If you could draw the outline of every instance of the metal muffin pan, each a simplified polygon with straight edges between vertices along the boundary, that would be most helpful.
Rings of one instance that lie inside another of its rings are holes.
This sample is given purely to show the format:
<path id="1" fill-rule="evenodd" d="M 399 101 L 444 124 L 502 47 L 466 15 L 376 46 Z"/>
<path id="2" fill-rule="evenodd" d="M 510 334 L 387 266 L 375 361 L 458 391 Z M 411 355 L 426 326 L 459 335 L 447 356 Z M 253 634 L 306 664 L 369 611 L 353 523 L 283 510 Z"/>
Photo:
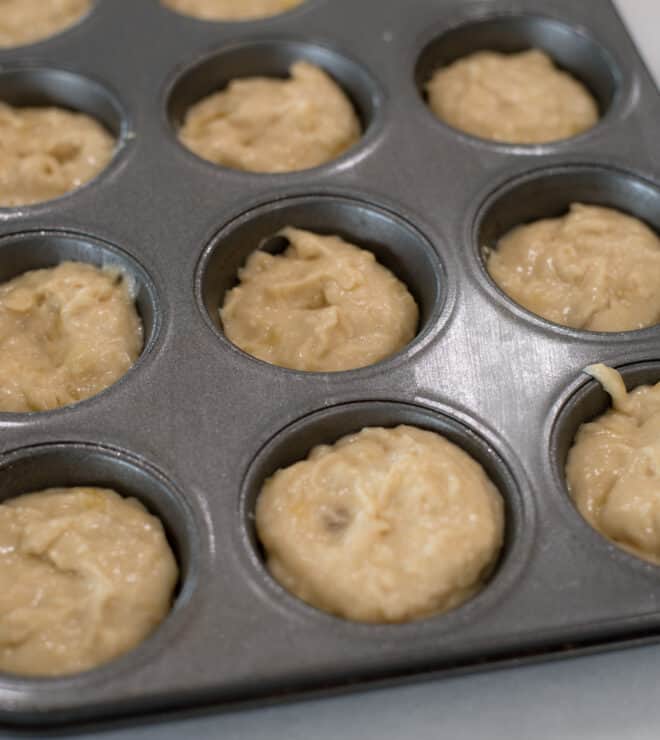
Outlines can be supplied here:
<path id="1" fill-rule="evenodd" d="M 227 706 L 394 681 L 656 639 L 660 633 L 660 569 L 632 557 L 602 538 L 583 521 L 568 498 L 561 470 L 577 425 L 605 409 L 608 399 L 580 369 L 597 360 L 624 367 L 628 383 L 660 381 L 659 328 L 610 335 L 562 329 L 517 307 L 492 284 L 483 266 L 483 249 L 520 220 L 559 215 L 573 199 L 619 206 L 660 230 L 660 152 L 656 146 L 660 97 L 613 7 L 602 0 L 493 0 L 489 2 L 309 0 L 298 9 L 264 21 L 211 24 L 177 15 L 152 0 L 129 4 L 98 0 L 90 14 L 72 29 L 42 43 L 0 52 L 0 95 L 21 102 L 54 102 L 94 113 L 119 137 L 116 155 L 109 168 L 80 190 L 43 205 L 0 210 L 0 278 L 72 256 L 96 264 L 121 264 L 133 277 L 148 340 L 141 359 L 119 383 L 78 405 L 40 414 L 0 414 L 0 498 L 51 485 L 100 484 L 137 497 L 163 519 L 183 572 L 174 611 L 139 648 L 96 670 L 56 680 L 0 676 L 0 723 L 17 726 L 89 722 L 210 705 Z M 365 625 L 334 618 L 299 602 L 270 579 L 254 534 L 253 505 L 262 477 L 305 454 L 310 447 L 371 424 L 411 423 L 447 434 L 483 463 L 505 497 L 508 512 L 505 549 L 487 587 L 471 601 L 448 614 L 404 625 Z M 224 338 L 215 309 L 251 248 L 281 249 L 271 236 L 286 223 L 349 238 L 370 249 L 407 283 L 422 307 L 419 334 L 400 354 L 368 368 L 336 374 L 307 374 L 270 366 L 245 355 Z M 234 75 L 283 73 L 298 56 L 317 62 L 336 77 L 351 97 L 366 129 L 361 141 L 337 161 L 307 171 L 276 175 L 244 173 L 213 166 L 187 151 L 175 138 L 185 107 Z M 601 106 L 602 120 L 593 130 L 566 141 L 532 147 L 490 143 L 452 130 L 430 115 L 423 98 L 423 84 L 433 68 L 483 45 L 509 51 L 537 44 L 590 86 Z"/>

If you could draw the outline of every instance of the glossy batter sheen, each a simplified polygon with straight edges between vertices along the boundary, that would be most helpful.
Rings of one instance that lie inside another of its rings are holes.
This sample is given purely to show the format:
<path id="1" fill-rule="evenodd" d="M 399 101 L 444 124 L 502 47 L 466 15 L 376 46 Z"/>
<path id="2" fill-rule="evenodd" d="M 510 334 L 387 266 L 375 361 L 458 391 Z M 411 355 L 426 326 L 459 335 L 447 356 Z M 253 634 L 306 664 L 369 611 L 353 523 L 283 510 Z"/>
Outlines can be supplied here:
<path id="1" fill-rule="evenodd" d="M 533 49 L 515 54 L 506 54 L 490 51 L 477 52 L 436 71 L 427 86 L 429 104 L 436 116 L 454 128 L 482 138 L 502 142 L 528 144 L 548 142 L 570 137 L 587 130 L 597 123 L 599 114 L 596 102 L 584 85 L 565 72 L 557 69 L 550 58 L 540 50 Z"/>
<path id="2" fill-rule="evenodd" d="M 417 305 L 405 285 L 375 259 L 373 253 L 350 244 L 335 236 L 323 236 L 290 227 L 280 232 L 291 244 L 282 254 L 274 255 L 258 250 L 252 253 L 239 273 L 240 284 L 227 293 L 220 315 L 226 336 L 244 351 L 269 363 L 293 369 L 309 371 L 341 371 L 373 364 L 397 352 L 412 340 L 416 333 L 419 315 Z"/>
<path id="3" fill-rule="evenodd" d="M 58 108 L 15 108 L 0 101 L 0 207 L 20 206 L 51 200 L 79 187 L 93 178 L 110 162 L 115 146 L 115 140 L 98 122 L 85 114 L 72 112 Z"/>
<path id="4" fill-rule="evenodd" d="M 583 425 L 580 429 L 568 457 L 566 472 L 569 488 L 579 510 L 589 523 L 602 534 L 624 549 L 641 558 L 660 565 L 660 384 L 653 386 L 640 386 L 628 393 L 621 377 L 615 370 L 600 364 L 589 367 L 585 370 L 599 381 L 612 398 L 612 408 L 594 421 Z"/>
<path id="5" fill-rule="evenodd" d="M 610 208 L 572 204 L 568 214 L 560 218 L 542 220 L 515 228 L 500 240 L 496 249 L 489 253 L 487 261 L 488 272 L 502 290 L 523 307 L 553 322 L 577 329 L 608 332 L 635 330 L 654 325 L 660 321 L 660 238 L 639 220 Z"/>
<path id="6" fill-rule="evenodd" d="M 31 43 L 45 39 L 64 30 L 74 24 L 90 11 L 91 5 L 91 0 L 0 0 L 0 48 L 17 46 Z"/>
<path id="7" fill-rule="evenodd" d="M 11 499 L 0 505 L 0 671 L 28 675 L 54 676 L 86 670 L 110 660 L 134 647 L 150 634 L 169 612 L 178 575 L 177 565 L 159 520 L 148 513 L 138 501 L 121 497 L 113 490 L 93 488 L 54 488 Z"/>
<path id="8" fill-rule="evenodd" d="M 463 451 L 438 434 L 407 426 L 392 429 L 370 428 L 343 438 L 332 446 L 315 446 L 306 460 L 279 471 L 265 482 L 257 502 L 256 519 L 258 534 L 266 552 L 269 571 L 289 591 L 315 607 L 352 620 L 377 623 L 409 621 L 453 609 L 482 589 L 496 562 L 503 539 L 504 519 L 502 498 L 479 464 Z"/>
<path id="9" fill-rule="evenodd" d="M 361 135 L 361 126 L 350 100 L 332 78 L 321 69 L 302 60 L 292 65 L 289 79 L 256 77 L 233 80 L 224 90 L 213 94 L 189 108 L 179 135 L 182 142 L 197 155 L 216 164 L 247 171 L 273 173 L 301 170 L 317 166 L 337 158 L 357 142 Z"/>
<path id="10" fill-rule="evenodd" d="M 205 20 L 220 21 L 232 21 L 265 18 L 282 13 L 300 5 L 305 0 L 162 0 L 164 5 L 180 13 Z"/>
<path id="11" fill-rule="evenodd" d="M 64 262 L 57 267 L 27 272 L 0 286 L 0 411 L 17 412 L 43 411 L 70 404 L 96 394 L 118 380 L 134 363 L 141 351 L 143 343 L 143 329 L 126 281 L 116 270 L 102 270 L 87 264 Z"/>

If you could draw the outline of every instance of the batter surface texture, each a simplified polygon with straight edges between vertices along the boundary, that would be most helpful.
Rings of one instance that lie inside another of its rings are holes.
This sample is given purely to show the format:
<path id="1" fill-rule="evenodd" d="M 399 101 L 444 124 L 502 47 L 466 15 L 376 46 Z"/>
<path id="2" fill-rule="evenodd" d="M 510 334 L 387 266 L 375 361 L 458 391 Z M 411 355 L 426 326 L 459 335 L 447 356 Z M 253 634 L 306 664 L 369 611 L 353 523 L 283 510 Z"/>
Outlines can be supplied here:
<path id="1" fill-rule="evenodd" d="M 579 511 L 594 528 L 617 545 L 638 557 L 660 565 L 660 383 L 654 386 L 640 386 L 628 393 L 619 372 L 600 364 L 585 368 L 587 372 L 599 381 L 612 398 L 612 408 L 592 422 L 581 425 L 565 466 L 569 489 Z"/>
<path id="2" fill-rule="evenodd" d="M 631 331 L 654 325 L 660 321 L 660 238 L 638 219 L 610 208 L 573 204 L 565 217 L 542 220 L 518 227 L 501 238 L 496 249 L 488 253 L 487 268 L 494 281 L 516 302 L 534 313 L 551 321 L 571 328 L 607 332 Z"/>
<path id="3" fill-rule="evenodd" d="M 307 62 L 299 61 L 292 65 L 289 79 L 257 77 L 234 80 L 223 90 L 203 99 L 189 109 L 179 135 L 182 143 L 199 156 L 216 164 L 240 170 L 267 173 L 289 172 L 318 166 L 338 157 L 355 144 L 361 136 L 361 126 L 351 102 L 342 90 L 325 71 Z"/>
<path id="4" fill-rule="evenodd" d="M 25 675 L 55 676 L 87 670 L 110 660 L 131 649 L 147 637 L 169 612 L 178 575 L 177 565 L 159 520 L 148 513 L 138 501 L 121 497 L 113 490 L 92 488 L 54 488 L 11 499 L 0 505 L 0 671 Z"/>
<path id="5" fill-rule="evenodd" d="M 393 428 L 368 428 L 339 440 L 334 446 L 316 446 L 305 460 L 280 470 L 265 482 L 257 502 L 256 521 L 258 534 L 267 555 L 267 565 L 274 578 L 297 597 L 318 608 L 347 619 L 376 623 L 405 622 L 454 609 L 482 589 L 496 562 L 503 539 L 504 518 L 502 497 L 476 461 L 441 435 L 408 426 Z"/>
<path id="6" fill-rule="evenodd" d="M 74 24 L 91 10 L 91 0 L 0 0 L 0 48 L 11 47 L 33 43 L 45 39 L 66 29 Z"/>
<path id="7" fill-rule="evenodd" d="M 125 278 L 117 271 L 100 269 L 84 263 L 65 262 L 56 267 L 27 272 L 0 286 L 0 411 L 11 412 L 43 411 L 67 405 L 92 396 L 114 383 L 133 365 L 141 351 L 143 343 L 143 329 Z"/>
<path id="8" fill-rule="evenodd" d="M 521 53 L 507 54 L 490 51 L 477 52 L 436 71 L 427 85 L 429 105 L 436 116 L 454 128 L 485 139 L 509 143 L 530 144 L 549 142 L 574 136 L 593 127 L 599 119 L 598 106 L 586 87 L 567 73 L 557 69 L 550 58 L 540 50 L 533 49 Z"/>
<path id="9" fill-rule="evenodd" d="M 220 315 L 226 336 L 244 351 L 269 363 L 297 370 L 324 372 L 348 370 L 373 364 L 397 352 L 415 337 L 419 316 L 417 305 L 405 285 L 375 259 L 373 253 L 350 244 L 335 236 L 323 236 L 290 227 L 280 233 L 290 244 L 283 254 L 273 255 L 256 249 L 239 272 L 240 284 L 227 293 Z"/>
<path id="10" fill-rule="evenodd" d="M 256 19 L 270 17 L 290 10 L 302 4 L 303 0 L 162 0 L 164 5 L 177 12 L 204 20 L 219 21 L 235 21 Z"/>
<path id="11" fill-rule="evenodd" d="M 50 200 L 76 189 L 90 180 L 106 167 L 112 157 L 116 142 L 101 124 L 85 114 L 72 112 L 58 108 L 15 108 L 0 101 L 0 206 L 7 207 L 27 205 Z"/>

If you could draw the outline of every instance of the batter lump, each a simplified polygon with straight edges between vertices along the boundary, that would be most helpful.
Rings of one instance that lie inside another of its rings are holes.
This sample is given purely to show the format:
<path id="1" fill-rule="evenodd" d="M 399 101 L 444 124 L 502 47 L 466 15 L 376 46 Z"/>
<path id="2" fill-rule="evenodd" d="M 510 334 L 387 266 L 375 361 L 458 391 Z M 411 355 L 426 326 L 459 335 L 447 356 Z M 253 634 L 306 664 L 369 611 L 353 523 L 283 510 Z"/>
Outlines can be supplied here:
<path id="1" fill-rule="evenodd" d="M 638 557 L 660 565 L 660 383 L 654 386 L 640 386 L 628 393 L 619 373 L 599 363 L 585 370 L 599 381 L 612 398 L 612 408 L 592 422 L 584 424 L 579 430 L 567 461 L 566 472 L 569 489 L 579 511 L 594 528 L 617 545 Z"/>
<path id="2" fill-rule="evenodd" d="M 0 0 L 0 48 L 11 47 L 33 43 L 47 38 L 62 31 L 71 26 L 88 13 L 91 8 L 91 0 Z"/>
<path id="3" fill-rule="evenodd" d="M 100 269 L 84 263 L 65 262 L 56 267 L 27 272 L 0 286 L 0 411 L 11 412 L 43 411 L 70 404 L 94 395 L 117 381 L 134 363 L 141 351 L 143 343 L 143 329 L 125 278 L 117 271 Z"/>
<path id="4" fill-rule="evenodd" d="M 268 569 L 278 582 L 297 597 L 322 610 L 352 620 L 375 623 L 397 623 L 421 618 L 453 609 L 482 589 L 496 562 L 502 543 L 504 526 L 503 499 L 480 465 L 461 449 L 438 434 L 408 426 L 392 428 L 368 428 L 339 440 L 332 446 L 316 446 L 305 460 L 280 470 L 265 482 L 257 502 L 256 517 L 257 532 L 266 552 Z"/>
<path id="5" fill-rule="evenodd" d="M 351 102 L 332 78 L 321 69 L 307 62 L 299 61 L 292 65 L 289 79 L 256 77 L 233 80 L 224 90 L 215 93 L 192 106 L 187 113 L 179 135 L 182 143 L 199 156 L 213 163 L 236 169 L 264 173 L 290 172 L 314 167 L 335 159 L 355 144 L 361 136 L 361 126 Z"/>
<path id="6" fill-rule="evenodd" d="M 87 670 L 112 659 L 134 647 L 150 634 L 169 612 L 178 575 L 178 567 L 159 520 L 148 513 L 138 501 L 122 497 L 112 490 L 95 488 L 54 488 L 11 499 L 0 505 L 0 671 L 24 675 L 55 676 Z"/>
<path id="7" fill-rule="evenodd" d="M 534 49 L 514 54 L 506 54 L 490 51 L 477 52 L 436 71 L 427 85 L 429 105 L 436 116 L 454 128 L 485 139 L 509 143 L 534 144 L 569 138 L 589 129 L 597 123 L 599 116 L 597 103 L 584 85 L 565 72 L 556 68 L 552 60 L 542 51 Z"/>
<path id="8" fill-rule="evenodd" d="M 261 250 L 254 251 L 239 273 L 240 284 L 227 293 L 220 315 L 226 336 L 244 351 L 269 363 L 297 370 L 327 372 L 347 370 L 373 364 L 399 351 L 415 337 L 419 315 L 415 301 L 404 284 L 376 260 L 372 252 L 361 249 L 335 236 L 320 236 L 310 232 L 288 227 L 279 232 L 290 244 L 283 254 L 273 255 Z"/>
<path id="9" fill-rule="evenodd" d="M 7 207 L 27 205 L 50 200 L 76 189 L 93 178 L 110 162 L 115 146 L 115 140 L 99 123 L 87 115 L 52 107 L 40 108 L 36 107 L 16 108 L 0 101 L 0 206 Z"/>
<path id="10" fill-rule="evenodd" d="M 235 21 L 265 18 L 285 12 L 300 5 L 305 0 L 162 0 L 164 5 L 177 12 L 204 20 L 219 21 Z"/>
<path id="11" fill-rule="evenodd" d="M 611 208 L 572 204 L 568 214 L 560 218 L 545 219 L 515 228 L 503 237 L 487 257 L 488 272 L 501 289 L 515 301 L 530 311 L 551 321 L 568 327 L 593 331 L 612 332 L 635 330 L 654 325 L 660 321 L 660 238 L 639 220 Z"/>

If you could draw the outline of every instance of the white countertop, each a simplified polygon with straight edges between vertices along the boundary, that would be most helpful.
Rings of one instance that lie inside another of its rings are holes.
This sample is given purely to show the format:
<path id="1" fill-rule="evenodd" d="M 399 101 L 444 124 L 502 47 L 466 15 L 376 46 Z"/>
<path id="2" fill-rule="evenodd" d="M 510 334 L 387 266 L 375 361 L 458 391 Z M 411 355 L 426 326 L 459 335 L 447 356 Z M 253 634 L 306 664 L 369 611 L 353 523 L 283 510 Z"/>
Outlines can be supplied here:
<path id="1" fill-rule="evenodd" d="M 660 0 L 613 0 L 624 18 L 658 85 L 660 86 L 660 44 L 658 44 L 658 36 L 660 32 Z"/>
<path id="2" fill-rule="evenodd" d="M 439 680 L 403 687 L 350 694 L 345 697 L 293 703 L 272 708 L 235 712 L 128 728 L 78 737 L 102 740 L 216 740 L 391 740 L 488 739 L 579 740 L 658 740 L 660 736 L 660 702 L 657 688 L 660 683 L 660 647 L 647 647 L 514 669 L 485 672 L 460 678 Z M 660 0 L 615 0 L 660 85 Z M 23 740 L 43 736 L 22 734 Z M 2 739 L 15 736 L 0 732 Z"/>

